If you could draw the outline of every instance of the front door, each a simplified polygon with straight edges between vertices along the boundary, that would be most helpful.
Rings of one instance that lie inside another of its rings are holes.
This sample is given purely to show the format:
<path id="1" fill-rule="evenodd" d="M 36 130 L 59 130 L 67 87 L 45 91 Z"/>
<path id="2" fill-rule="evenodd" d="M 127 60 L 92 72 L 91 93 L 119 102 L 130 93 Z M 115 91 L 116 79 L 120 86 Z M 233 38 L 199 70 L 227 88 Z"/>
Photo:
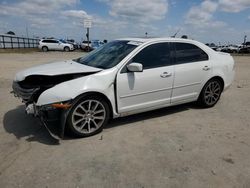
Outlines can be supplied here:
<path id="1" fill-rule="evenodd" d="M 171 64 L 170 52 L 168 43 L 158 43 L 156 44 L 152 44 L 148 46 L 143 49 L 136 55 L 133 58 L 130 62 L 142 63 L 143 67 L 143 72 L 128 72 L 126 66 L 118 73 L 117 78 L 117 90 L 118 112 L 121 113 L 135 111 L 170 104 L 170 100 L 172 91 L 173 77 L 174 76 L 173 67 Z"/>

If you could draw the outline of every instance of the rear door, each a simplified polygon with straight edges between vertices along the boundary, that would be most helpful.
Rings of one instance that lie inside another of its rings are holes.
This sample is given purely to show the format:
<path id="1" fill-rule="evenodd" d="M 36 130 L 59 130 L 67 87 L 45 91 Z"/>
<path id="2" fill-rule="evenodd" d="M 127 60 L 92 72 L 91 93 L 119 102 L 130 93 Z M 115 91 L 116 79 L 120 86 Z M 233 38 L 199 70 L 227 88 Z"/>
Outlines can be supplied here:
<path id="1" fill-rule="evenodd" d="M 192 101 L 196 100 L 198 97 L 202 87 L 211 75 L 211 61 L 209 61 L 209 57 L 202 49 L 197 46 L 193 44 L 180 42 L 171 43 L 171 44 L 175 50 L 174 70 L 175 71 L 173 89 L 171 103 L 180 103 Z"/>
<path id="2" fill-rule="evenodd" d="M 49 49 L 53 50 L 57 50 L 58 48 L 58 44 L 56 40 L 48 40 L 49 45 L 48 43 L 48 45 Z"/>
<path id="3" fill-rule="evenodd" d="M 155 44 L 148 46 L 141 50 L 138 54 L 134 56 L 130 63 L 134 62 L 143 64 L 143 72 L 127 72 L 126 66 L 118 73 L 117 78 L 117 93 L 118 109 L 119 113 L 121 113 L 139 110 L 170 104 L 170 100 L 171 96 L 173 80 L 173 67 L 170 56 L 169 43 L 159 43 Z"/>

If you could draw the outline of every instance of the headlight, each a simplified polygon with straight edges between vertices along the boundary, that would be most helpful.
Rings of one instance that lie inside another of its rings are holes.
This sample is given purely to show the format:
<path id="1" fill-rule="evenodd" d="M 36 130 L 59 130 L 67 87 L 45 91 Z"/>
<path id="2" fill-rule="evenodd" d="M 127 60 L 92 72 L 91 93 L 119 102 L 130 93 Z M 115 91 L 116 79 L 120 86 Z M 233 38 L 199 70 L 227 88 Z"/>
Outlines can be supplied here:
<path id="1" fill-rule="evenodd" d="M 65 109 L 65 110 L 70 108 L 72 104 L 71 105 L 71 101 L 66 101 L 64 102 L 59 102 L 50 104 L 44 105 L 40 107 L 39 106 L 39 110 L 46 111 L 57 109 Z"/>

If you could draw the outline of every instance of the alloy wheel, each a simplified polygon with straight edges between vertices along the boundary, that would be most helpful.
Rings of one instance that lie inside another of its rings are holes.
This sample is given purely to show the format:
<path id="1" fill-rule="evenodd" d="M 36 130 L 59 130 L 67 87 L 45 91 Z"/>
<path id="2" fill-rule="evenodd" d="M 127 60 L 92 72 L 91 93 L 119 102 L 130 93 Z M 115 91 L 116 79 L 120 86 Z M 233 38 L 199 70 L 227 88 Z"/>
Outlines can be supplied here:
<path id="1" fill-rule="evenodd" d="M 213 81 L 209 82 L 204 91 L 204 99 L 207 105 L 211 106 L 213 105 L 219 100 L 221 92 L 221 86 L 219 82 L 217 81 Z"/>
<path id="2" fill-rule="evenodd" d="M 71 120 L 73 127 L 79 132 L 85 134 L 90 134 L 94 132 L 102 126 L 105 120 L 106 115 L 106 111 L 104 106 L 100 101 L 94 100 L 85 100 L 77 105 L 72 113 Z"/>

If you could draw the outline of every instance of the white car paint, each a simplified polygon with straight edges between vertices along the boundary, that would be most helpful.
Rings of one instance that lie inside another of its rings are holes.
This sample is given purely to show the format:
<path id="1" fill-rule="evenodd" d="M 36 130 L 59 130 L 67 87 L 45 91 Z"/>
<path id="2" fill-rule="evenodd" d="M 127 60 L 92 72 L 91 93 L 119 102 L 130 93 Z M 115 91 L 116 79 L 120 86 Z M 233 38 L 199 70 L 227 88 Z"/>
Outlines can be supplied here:
<path id="1" fill-rule="evenodd" d="M 86 71 L 87 72 L 101 70 L 100 72 L 61 83 L 43 92 L 39 97 L 36 105 L 39 106 L 75 99 L 79 95 L 89 92 L 97 92 L 106 96 L 111 103 L 114 117 L 124 116 L 167 106 L 189 102 L 197 100 L 200 92 L 207 81 L 212 77 L 219 76 L 225 81 L 224 88 L 227 88 L 232 83 L 234 75 L 234 62 L 231 56 L 224 53 L 219 53 L 215 51 L 203 44 L 193 40 L 169 38 L 141 39 L 136 38 L 118 39 L 121 40 L 126 40 L 134 42 L 139 45 L 118 64 L 112 68 L 104 70 L 94 68 L 75 63 L 70 61 L 49 65 L 40 66 L 26 70 L 17 74 L 16 81 L 23 80 L 27 75 L 40 74 L 52 75 L 64 73 L 69 73 Z M 152 69 L 145 70 L 141 72 L 122 74 L 120 72 L 125 65 L 141 50 L 148 46 L 160 42 L 178 42 L 194 44 L 207 53 L 210 60 L 185 64 L 174 65 Z M 160 77 L 166 73 L 169 74 L 165 77 Z M 61 69 L 59 65 L 63 66 Z"/>
<path id="2" fill-rule="evenodd" d="M 115 77 L 117 72 L 116 68 L 112 68 L 114 69 L 105 70 L 88 76 L 82 77 L 59 84 L 43 92 L 38 99 L 37 103 L 36 105 L 40 106 L 44 105 L 68 100 L 73 99 L 82 94 L 88 92 L 96 92 L 104 94 L 110 101 L 113 107 L 113 109 L 115 109 L 115 104 L 114 83 Z M 114 111 L 114 116 L 118 114 Z"/>
<path id="3" fill-rule="evenodd" d="M 118 101 L 117 99 L 119 113 L 123 113 L 125 112 L 137 110 L 139 108 L 143 108 L 141 109 L 147 108 L 153 106 L 157 106 L 163 103 L 166 104 L 170 104 L 172 89 L 173 80 L 174 68 L 173 66 L 167 66 L 165 67 L 161 67 L 153 69 L 148 69 L 143 71 L 143 74 L 137 73 L 129 73 L 117 74 L 117 85 Z M 164 72 L 166 72 L 170 75 L 163 78 L 159 75 L 163 75 Z"/>
<path id="4" fill-rule="evenodd" d="M 77 63 L 76 62 L 71 60 L 67 60 L 67 61 L 56 62 L 43 65 L 41 65 L 26 69 L 17 73 L 14 80 L 17 81 L 21 81 L 25 79 L 28 76 L 32 74 L 33 75 L 51 75 L 49 76 L 56 75 L 66 74 L 75 73 L 94 72 L 96 72 L 102 70 L 102 69 L 97 68 L 84 65 Z"/>

